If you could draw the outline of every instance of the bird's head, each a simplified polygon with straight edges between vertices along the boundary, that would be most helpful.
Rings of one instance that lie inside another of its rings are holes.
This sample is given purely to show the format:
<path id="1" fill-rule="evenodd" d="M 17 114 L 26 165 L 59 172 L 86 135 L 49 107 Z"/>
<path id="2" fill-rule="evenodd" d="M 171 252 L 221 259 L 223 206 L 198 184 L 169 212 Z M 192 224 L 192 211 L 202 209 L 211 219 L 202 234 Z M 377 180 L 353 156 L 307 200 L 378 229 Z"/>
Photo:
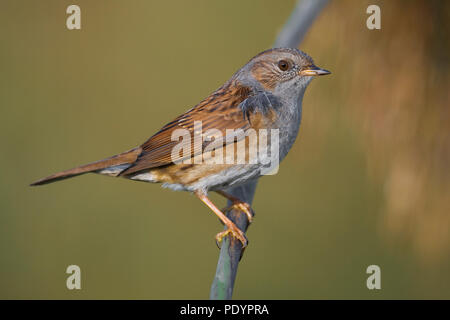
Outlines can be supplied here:
<path id="1" fill-rule="evenodd" d="M 281 94 L 295 95 L 298 93 L 303 93 L 307 86 L 313 78 L 312 77 L 330 74 L 330 72 L 315 65 L 312 58 L 305 53 L 297 49 L 291 48 L 275 48 L 264 51 L 253 58 L 240 71 L 237 76 L 245 77 L 244 81 L 252 83 L 256 86 L 260 86 L 262 90 L 266 90 L 276 95 Z"/>

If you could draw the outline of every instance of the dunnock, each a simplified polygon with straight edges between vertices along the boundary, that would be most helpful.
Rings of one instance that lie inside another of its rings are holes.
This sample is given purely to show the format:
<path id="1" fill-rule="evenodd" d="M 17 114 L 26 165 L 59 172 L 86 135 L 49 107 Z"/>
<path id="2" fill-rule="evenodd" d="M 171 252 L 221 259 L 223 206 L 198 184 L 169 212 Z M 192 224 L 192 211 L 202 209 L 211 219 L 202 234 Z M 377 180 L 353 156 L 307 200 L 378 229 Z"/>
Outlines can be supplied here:
<path id="1" fill-rule="evenodd" d="M 149 182 L 159 182 L 169 189 L 191 191 L 212 210 L 228 228 L 215 236 L 218 244 L 226 234 L 230 233 L 242 242 L 244 248 L 247 244 L 247 240 L 243 232 L 214 205 L 207 196 L 208 191 L 215 191 L 233 202 L 233 208 L 243 211 L 252 221 L 252 212 L 249 205 L 225 192 L 227 188 L 238 185 L 259 177 L 264 166 L 262 161 L 250 161 L 249 156 L 245 155 L 246 163 L 237 163 L 229 159 L 223 163 L 210 163 L 204 160 L 223 152 L 234 160 L 243 152 L 247 153 L 255 142 L 249 142 L 247 133 L 251 130 L 276 129 L 278 136 L 277 149 L 279 162 L 285 157 L 295 141 L 299 128 L 302 110 L 302 99 L 306 88 L 314 76 L 330 74 L 330 72 L 315 66 L 311 57 L 298 49 L 288 48 L 277 48 L 264 51 L 253 58 L 239 70 L 221 87 L 197 105 L 165 126 L 139 147 L 109 158 L 57 173 L 32 183 L 32 186 L 45 184 L 90 172 Z M 177 130 L 185 130 L 195 140 L 197 134 L 203 138 L 200 145 L 193 143 L 191 139 L 181 143 L 173 137 Z M 208 150 L 209 144 L 205 144 L 206 139 L 213 140 L 204 132 L 212 129 L 226 137 L 223 141 L 214 136 L 215 147 Z M 174 161 L 174 147 L 187 151 L 178 161 Z M 197 132 L 196 123 L 201 123 L 203 131 Z M 240 141 L 246 141 L 243 148 L 237 147 Z M 230 136 L 230 129 L 240 133 Z M 235 145 L 238 151 L 234 155 Z"/>

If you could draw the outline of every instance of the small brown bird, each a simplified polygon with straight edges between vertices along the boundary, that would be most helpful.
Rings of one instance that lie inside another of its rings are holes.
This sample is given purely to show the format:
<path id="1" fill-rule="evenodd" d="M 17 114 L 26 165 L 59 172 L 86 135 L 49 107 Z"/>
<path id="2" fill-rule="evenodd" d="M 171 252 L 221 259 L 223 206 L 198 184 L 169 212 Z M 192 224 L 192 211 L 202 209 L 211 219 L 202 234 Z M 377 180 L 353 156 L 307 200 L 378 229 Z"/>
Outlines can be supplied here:
<path id="1" fill-rule="evenodd" d="M 315 66 L 311 57 L 298 49 L 288 48 L 277 48 L 267 50 L 257 55 L 238 71 L 221 87 L 194 107 L 170 122 L 140 146 L 109 158 L 57 173 L 35 182 L 31 186 L 41 185 L 76 176 L 90 172 L 148 182 L 163 183 L 164 187 L 192 192 L 214 212 L 226 226 L 226 230 L 217 234 L 216 239 L 218 245 L 225 235 L 231 234 L 241 241 L 244 248 L 247 244 L 247 240 L 243 232 L 220 210 L 207 197 L 208 191 L 214 191 L 232 201 L 232 207 L 246 213 L 250 223 L 252 219 L 252 211 L 248 204 L 225 192 L 227 188 L 239 185 L 262 176 L 269 160 L 276 159 L 277 163 L 284 158 L 294 143 L 299 129 L 302 110 L 302 99 L 306 88 L 314 76 L 325 75 L 331 72 Z M 271 155 L 262 151 L 261 147 L 263 140 L 265 146 L 271 150 Z M 278 139 L 264 139 L 269 129 L 271 138 L 276 136 Z"/>

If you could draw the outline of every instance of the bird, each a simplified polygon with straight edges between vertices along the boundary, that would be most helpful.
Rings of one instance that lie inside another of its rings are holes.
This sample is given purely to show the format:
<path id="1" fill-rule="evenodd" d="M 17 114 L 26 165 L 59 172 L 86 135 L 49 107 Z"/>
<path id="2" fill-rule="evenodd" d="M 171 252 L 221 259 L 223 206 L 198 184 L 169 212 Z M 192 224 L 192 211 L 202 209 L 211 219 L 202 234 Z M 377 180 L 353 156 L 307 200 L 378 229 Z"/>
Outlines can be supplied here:
<path id="1" fill-rule="evenodd" d="M 277 161 L 276 165 L 283 160 L 293 145 L 299 131 L 302 114 L 302 101 L 306 89 L 314 77 L 330 74 L 331 72 L 316 66 L 311 56 L 296 48 L 272 48 L 258 54 L 252 58 L 219 88 L 192 108 L 165 125 L 140 146 L 108 158 L 59 172 L 34 182 L 31 186 L 42 185 L 88 173 L 93 173 L 153 183 L 161 183 L 163 187 L 174 190 L 191 192 L 212 210 L 226 227 L 224 231 L 218 233 L 215 238 L 219 247 L 224 237 L 228 235 L 232 236 L 241 242 L 243 248 L 247 247 L 248 241 L 244 233 L 225 215 L 226 210 L 236 209 L 246 214 L 249 222 L 253 220 L 253 212 L 249 204 L 227 192 L 228 188 L 238 186 L 265 174 L 268 154 L 260 151 L 250 152 L 261 146 L 263 140 L 262 131 L 268 137 L 268 131 L 273 132 L 277 139 L 266 139 L 266 148 L 276 147 L 273 152 Z M 231 201 L 231 206 L 221 210 L 208 197 L 208 192 L 215 192 Z M 257 139 L 250 139 L 255 134 Z"/>

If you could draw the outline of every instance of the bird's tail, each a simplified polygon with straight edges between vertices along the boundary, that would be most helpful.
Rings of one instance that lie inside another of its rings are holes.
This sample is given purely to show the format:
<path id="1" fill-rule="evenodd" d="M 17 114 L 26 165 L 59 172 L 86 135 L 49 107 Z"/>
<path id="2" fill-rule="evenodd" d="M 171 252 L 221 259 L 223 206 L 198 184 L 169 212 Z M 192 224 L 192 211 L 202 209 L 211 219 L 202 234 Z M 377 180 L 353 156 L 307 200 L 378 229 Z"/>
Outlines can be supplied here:
<path id="1" fill-rule="evenodd" d="M 135 162 L 142 150 L 141 148 L 135 148 L 128 151 L 108 158 L 84 165 L 71 169 L 59 172 L 39 180 L 29 185 L 34 186 L 46 184 L 73 177 L 86 173 L 95 172 L 116 176 L 122 171 L 128 167 Z"/>

